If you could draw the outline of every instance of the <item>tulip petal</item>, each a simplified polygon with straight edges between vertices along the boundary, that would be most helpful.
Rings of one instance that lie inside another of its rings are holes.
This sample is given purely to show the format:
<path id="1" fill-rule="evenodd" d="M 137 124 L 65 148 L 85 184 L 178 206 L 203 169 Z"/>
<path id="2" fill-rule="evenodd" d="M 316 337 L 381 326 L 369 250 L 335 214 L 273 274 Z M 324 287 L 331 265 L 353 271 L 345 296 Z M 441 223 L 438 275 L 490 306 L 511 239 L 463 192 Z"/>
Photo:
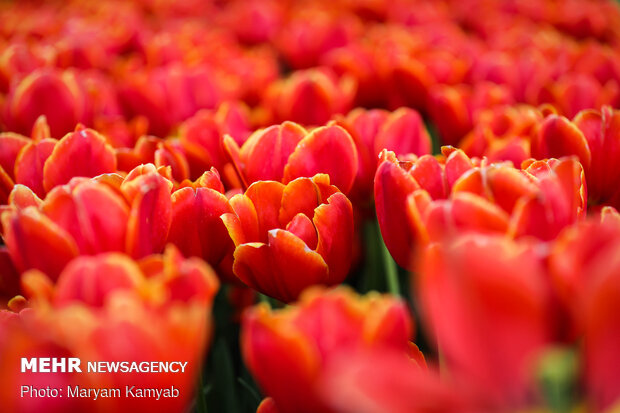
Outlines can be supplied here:
<path id="1" fill-rule="evenodd" d="M 282 227 L 286 226 L 298 213 L 304 214 L 309 218 L 313 217 L 315 208 L 321 203 L 319 189 L 312 179 L 304 178 L 297 178 L 286 185 L 283 192 L 282 197 L 281 207 L 279 211 L 279 222 Z"/>
<path id="2" fill-rule="evenodd" d="M 337 187 L 344 193 L 348 193 L 352 186 L 358 171 L 358 155 L 352 138 L 344 129 L 338 126 L 327 126 L 316 129 L 299 142 L 298 146 L 290 156 L 284 170 L 283 182 L 287 183 L 299 177 L 311 177 L 318 173 L 329 174 L 331 183 Z"/>
<path id="3" fill-rule="evenodd" d="M 267 242 L 267 231 L 277 228 L 281 228 L 279 220 L 279 213 L 281 206 L 283 194 L 286 186 L 279 182 L 273 181 L 258 181 L 249 186 L 245 194 L 252 202 L 255 208 L 258 217 L 259 233 L 262 237 L 261 242 Z"/>
<path id="4" fill-rule="evenodd" d="M 292 233 L 304 241 L 309 248 L 313 250 L 317 248 L 318 238 L 317 231 L 314 225 L 308 216 L 303 213 L 298 213 L 288 224 L 286 227 L 286 230 Z"/>
<path id="5" fill-rule="evenodd" d="M 16 184 L 13 188 L 9 196 L 8 203 L 11 205 L 21 209 L 25 208 L 29 206 L 33 206 L 38 208 L 41 205 L 42 201 L 29 187 L 20 184 Z"/>
<path id="6" fill-rule="evenodd" d="M 563 156 L 577 155 L 585 168 L 589 167 L 591 160 L 591 155 L 587 140 L 584 135 L 577 126 L 564 117 L 555 115 L 551 115 L 544 120 L 535 144 L 532 147 L 532 155 L 539 159 L 555 157 L 553 158 L 559 158 Z"/>
<path id="7" fill-rule="evenodd" d="M 124 251 L 129 208 L 121 197 L 106 185 L 100 184 L 91 181 L 87 181 L 77 186 L 73 191 L 63 187 L 56 187 L 48 195 L 42 206 L 42 212 L 57 224 L 71 234 L 82 254 L 95 254 L 108 251 Z"/>
<path id="8" fill-rule="evenodd" d="M 150 254 L 163 251 L 171 223 L 172 205 L 170 191 L 172 186 L 171 182 L 156 173 L 150 173 L 139 177 L 131 182 L 136 190 L 131 206 L 127 230 L 126 248 L 129 254 L 136 258 L 140 258 Z"/>
<path id="9" fill-rule="evenodd" d="M 321 412 L 325 408 L 313 397 L 306 397 L 313 392 L 307 388 L 307 383 L 313 383 L 318 371 L 320 360 L 320 356 L 316 349 L 300 331 L 294 328 L 287 328 L 270 315 L 265 307 L 260 306 L 247 313 L 243 321 L 243 329 L 241 337 L 241 343 L 242 351 L 245 361 L 253 373 L 264 392 L 272 396 L 277 402 L 279 411 L 284 412 L 298 411 L 302 405 L 305 411 Z"/>
<path id="10" fill-rule="evenodd" d="M 382 127 L 376 138 L 374 145 L 374 151 L 378 154 L 381 150 L 386 149 L 395 153 L 397 157 L 403 155 L 414 154 L 419 156 L 431 153 L 431 139 L 418 112 L 412 109 L 406 108 L 400 108 L 391 114 L 388 120 Z"/>
<path id="11" fill-rule="evenodd" d="M 0 165 L 0 205 L 6 205 L 9 201 L 9 197 L 12 190 L 14 186 L 14 182 L 4 169 Z"/>
<path id="12" fill-rule="evenodd" d="M 313 220 L 315 226 L 318 234 L 318 244 L 316 250 L 325 260 L 329 268 L 329 274 L 328 285 L 338 284 L 344 280 L 348 273 L 351 261 L 353 238 L 353 212 L 351 203 L 343 193 L 336 193 L 329 198 L 327 204 L 323 204 L 316 208 Z"/>
<path id="13" fill-rule="evenodd" d="M 454 223 L 457 228 L 467 229 L 485 233 L 487 232 L 494 233 L 506 233 L 509 223 L 509 214 L 496 205 L 474 194 L 466 192 L 455 193 L 452 197 L 452 212 Z"/>
<path id="14" fill-rule="evenodd" d="M 511 213 L 518 199 L 524 196 L 528 197 L 533 196 L 537 191 L 535 184 L 530 180 L 520 171 L 516 169 L 503 167 L 490 167 L 487 171 L 487 182 L 493 195 L 493 201 L 508 213 Z"/>
<path id="15" fill-rule="evenodd" d="M 220 218 L 222 214 L 231 213 L 232 209 L 224 195 L 212 189 L 206 188 L 199 188 L 195 190 L 191 188 L 184 188 L 172 193 L 172 215 L 168 241 L 176 245 L 185 256 L 196 256 L 201 257 L 210 264 L 216 266 L 227 252 L 232 251 L 233 246 L 226 228 Z"/>
<path id="16" fill-rule="evenodd" d="M 105 173 L 116 171 L 116 157 L 113 149 L 100 134 L 90 129 L 82 129 L 65 135 L 54 148 L 50 157 L 46 160 L 43 170 L 43 185 L 46 191 L 50 191 L 53 187 L 67 183 L 71 178 L 76 176 L 93 177 Z"/>
<path id="17" fill-rule="evenodd" d="M 446 198 L 447 190 L 446 183 L 444 179 L 442 167 L 434 156 L 424 155 L 419 158 L 409 172 L 419 184 L 421 188 L 426 189 L 433 199 L 441 199 Z"/>
<path id="18" fill-rule="evenodd" d="M 5 241 L 13 261 L 18 271 L 23 272 L 32 268 L 40 270 L 55 280 L 68 262 L 78 254 L 78 249 L 70 235 L 34 207 L 29 207 L 21 210 L 3 212 L 1 216 Z"/>
<path id="19" fill-rule="evenodd" d="M 400 167 L 393 153 L 383 152 L 382 158 L 384 159 L 378 167 L 375 177 L 374 189 L 377 217 L 383 239 L 388 249 L 398 264 L 405 268 L 409 267 L 414 240 L 413 235 L 403 229 L 403 223 L 407 222 L 406 202 L 408 196 L 415 190 L 420 188 L 417 182 L 404 170 Z"/>
<path id="20" fill-rule="evenodd" d="M 258 216 L 253 203 L 247 196 L 239 194 L 232 197 L 229 202 L 235 214 L 225 214 L 221 217 L 228 230 L 231 237 L 236 245 L 252 242 L 257 242 L 260 238 Z"/>
<path id="21" fill-rule="evenodd" d="M 260 130 L 251 135 L 241 148 L 240 159 L 244 166 L 244 173 L 248 182 L 255 182 L 261 180 L 268 180 L 281 181 L 283 177 L 285 167 L 290 156 L 295 150 L 299 142 L 307 135 L 307 131 L 301 126 L 293 122 L 286 121 L 280 125 L 275 125 L 263 130 Z"/>
<path id="22" fill-rule="evenodd" d="M 12 178 L 14 178 L 15 165 L 19 152 L 31 141 L 23 136 L 15 133 L 7 132 L 3 133 L 0 133 L 0 167 Z"/>
<path id="23" fill-rule="evenodd" d="M 328 282 L 328 268 L 323 258 L 317 253 L 311 250 L 300 238 L 285 230 L 276 229 L 268 232 L 269 245 L 258 243 L 251 243 L 238 246 L 234 255 L 234 273 L 247 285 L 284 302 L 289 302 L 296 299 L 301 292 L 310 285 L 321 284 Z"/>
<path id="24" fill-rule="evenodd" d="M 135 290 L 143 280 L 143 276 L 139 268 L 134 261 L 124 255 L 113 253 L 94 257 L 82 256 L 69 263 L 58 278 L 56 286 L 55 303 L 61 306 L 70 304 L 76 301 L 94 307 L 102 307 L 105 303 L 107 298 L 112 292 L 120 290 Z"/>
<path id="25" fill-rule="evenodd" d="M 44 188 L 43 182 L 44 172 L 44 166 L 46 161 L 51 155 L 58 141 L 51 139 L 44 139 L 36 143 L 29 143 L 20 153 L 15 168 L 16 183 L 25 185 L 32 189 L 38 197 L 44 197 L 47 191 Z"/>
<path id="26" fill-rule="evenodd" d="M 448 151 L 455 148 L 446 147 L 442 147 L 442 152 L 447 158 L 445 168 L 446 181 L 449 189 L 451 189 L 456 181 L 469 170 L 473 168 L 472 162 L 462 150 L 454 150 L 450 152 Z"/>

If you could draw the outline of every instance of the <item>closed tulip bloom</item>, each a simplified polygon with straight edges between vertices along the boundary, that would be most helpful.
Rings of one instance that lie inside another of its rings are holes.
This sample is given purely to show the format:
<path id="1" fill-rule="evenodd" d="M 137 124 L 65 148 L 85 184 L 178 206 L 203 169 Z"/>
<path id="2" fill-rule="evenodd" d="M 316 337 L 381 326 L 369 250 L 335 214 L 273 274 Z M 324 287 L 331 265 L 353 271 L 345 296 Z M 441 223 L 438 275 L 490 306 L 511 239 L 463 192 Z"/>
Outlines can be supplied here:
<path id="1" fill-rule="evenodd" d="M 204 173 L 202 178 L 194 185 L 181 188 L 171 193 L 171 223 L 167 241 L 175 244 L 184 255 L 200 257 L 217 269 L 219 274 L 230 279 L 236 279 L 232 273 L 232 254 L 234 250 L 234 245 L 220 216 L 224 214 L 233 212 L 226 197 L 223 193 L 223 187 L 216 169 Z"/>
<path id="2" fill-rule="evenodd" d="M 85 107 L 83 92 L 78 83 L 75 72 L 46 69 L 38 69 L 23 78 L 20 82 L 16 82 L 10 92 L 5 108 L 5 116 L 11 130 L 24 134 L 29 134 L 38 117 L 43 114 L 48 120 L 52 136 L 60 136 L 73 130 L 78 122 L 83 122 Z"/>
<path id="3" fill-rule="evenodd" d="M 436 341 L 452 377 L 471 392 L 480 396 L 491 406 L 511 406 L 515 408 L 527 406 L 533 385 L 529 373 L 541 351 L 554 340 L 551 298 L 542 261 L 527 243 L 519 243 L 500 236 L 490 236 L 474 233 L 459 237 L 455 240 L 432 245 L 423 252 L 415 291 L 421 302 L 428 330 Z"/>
<path id="4" fill-rule="evenodd" d="M 346 76 L 339 78 L 329 69 L 315 68 L 302 71 L 296 71 L 288 78 L 273 83 L 265 93 L 263 105 L 270 111 L 273 122 L 282 122 L 288 120 L 307 126 L 317 126 L 325 124 L 333 115 L 346 113 L 351 109 L 356 89 L 356 84 L 353 78 Z"/>
<path id="5" fill-rule="evenodd" d="M 297 305 L 281 310 L 271 310 L 264 304 L 255 307 L 246 313 L 242 323 L 241 340 L 242 353 L 251 372 L 264 392 L 272 401 L 264 401 L 260 411 L 286 413 L 291 412 L 331 412 L 338 411 L 329 407 L 320 391 L 323 383 L 323 375 L 342 357 L 372 352 L 400 354 L 405 362 L 417 363 L 406 359 L 413 333 L 413 323 L 405 304 L 398 299 L 373 293 L 360 297 L 347 288 L 339 288 L 331 291 L 315 288 L 303 293 Z"/>
<path id="6" fill-rule="evenodd" d="M 116 158 L 112 147 L 106 142 L 105 138 L 95 131 L 78 126 L 75 131 L 68 134 L 60 140 L 46 160 L 43 169 L 43 185 L 45 190 L 49 191 L 58 185 L 66 184 L 73 177 L 93 177 L 105 173 L 116 172 Z"/>
<path id="7" fill-rule="evenodd" d="M 265 294 L 286 302 L 295 300 L 306 287 L 317 284 L 334 285 L 344 281 L 350 267 L 353 231 L 353 215 L 351 203 L 335 186 L 331 185 L 327 175 L 317 175 L 312 178 L 297 178 L 286 185 L 275 181 L 260 181 L 251 185 L 243 195 L 236 195 L 229 200 L 234 213 L 222 214 L 222 219 L 235 245 L 233 272 L 243 283 Z"/>
<path id="8" fill-rule="evenodd" d="M 332 184 L 346 194 L 352 188 L 358 169 L 358 155 L 355 144 L 350 134 L 340 126 L 333 125 L 316 128 L 310 132 L 298 124 L 289 121 L 254 132 L 239 149 L 231 137 L 225 140 L 228 152 L 243 182 L 247 185 L 263 180 L 275 180 L 286 184 L 299 177 L 310 177 L 320 173 L 328 174 Z"/>
<path id="9" fill-rule="evenodd" d="M 398 155 L 413 154 L 420 156 L 431 153 L 431 139 L 420 116 L 415 110 L 407 108 L 400 108 L 393 112 L 377 109 L 367 110 L 359 108 L 352 111 L 345 117 L 336 117 L 335 124 L 341 126 L 349 132 L 353 139 L 357 150 L 359 167 L 351 197 L 366 202 L 372 197 L 372 184 L 378 161 L 379 154 L 384 149 L 394 152 Z"/>

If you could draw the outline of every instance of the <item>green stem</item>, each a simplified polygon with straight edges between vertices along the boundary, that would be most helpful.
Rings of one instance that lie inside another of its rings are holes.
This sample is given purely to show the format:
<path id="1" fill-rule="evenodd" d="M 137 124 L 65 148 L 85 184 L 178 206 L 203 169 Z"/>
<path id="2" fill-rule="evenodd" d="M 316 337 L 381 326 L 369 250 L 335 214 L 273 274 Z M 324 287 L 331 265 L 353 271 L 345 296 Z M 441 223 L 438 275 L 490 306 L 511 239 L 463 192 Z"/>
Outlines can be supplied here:
<path id="1" fill-rule="evenodd" d="M 201 372 L 199 376 L 199 390 L 196 396 L 197 410 L 198 413 L 206 413 L 208 412 L 206 402 L 205 393 L 204 388 L 205 390 L 204 380 L 203 376 L 204 372 Z"/>
<path id="2" fill-rule="evenodd" d="M 388 292 L 394 295 L 399 296 L 401 295 L 398 277 L 398 271 L 397 266 L 395 262 L 391 256 L 385 244 L 381 235 L 380 231 L 378 231 L 381 247 L 383 259 L 383 264 L 387 282 Z"/>

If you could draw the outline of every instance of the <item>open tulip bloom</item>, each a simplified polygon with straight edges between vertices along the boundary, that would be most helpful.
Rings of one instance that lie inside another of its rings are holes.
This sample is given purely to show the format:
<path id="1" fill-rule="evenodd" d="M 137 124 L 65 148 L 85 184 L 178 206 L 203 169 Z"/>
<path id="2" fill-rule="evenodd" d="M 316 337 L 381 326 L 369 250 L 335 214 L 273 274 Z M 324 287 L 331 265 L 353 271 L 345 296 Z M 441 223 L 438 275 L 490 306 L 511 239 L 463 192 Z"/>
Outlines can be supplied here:
<path id="1" fill-rule="evenodd" d="M 487 0 L 157 0 L 0 1 L 0 413 L 79 413 L 138 412 L 203 413 L 475 413 L 483 412 L 619 413 L 620 401 L 620 3 L 612 0 L 519 1 Z"/>

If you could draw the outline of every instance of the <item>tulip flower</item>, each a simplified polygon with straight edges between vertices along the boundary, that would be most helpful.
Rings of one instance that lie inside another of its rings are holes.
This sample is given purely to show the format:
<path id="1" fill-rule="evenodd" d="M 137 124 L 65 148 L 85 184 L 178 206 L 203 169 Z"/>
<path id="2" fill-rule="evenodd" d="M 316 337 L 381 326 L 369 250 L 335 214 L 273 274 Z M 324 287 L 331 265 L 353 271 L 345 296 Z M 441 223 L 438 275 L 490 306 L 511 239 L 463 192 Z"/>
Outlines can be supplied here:
<path id="1" fill-rule="evenodd" d="M 203 174 L 203 179 L 194 187 L 185 187 L 173 192 L 171 196 L 171 224 L 168 236 L 168 241 L 176 245 L 185 256 L 194 256 L 201 257 L 214 267 L 218 269 L 218 273 L 230 280 L 235 278 L 231 270 L 234 245 L 220 216 L 233 212 L 226 197 L 223 193 L 223 186 L 215 169 Z"/>
<path id="2" fill-rule="evenodd" d="M 429 92 L 429 108 L 430 116 L 439 131 L 443 145 L 456 145 L 473 127 L 481 110 L 498 105 L 512 104 L 514 100 L 509 90 L 504 86 L 491 83 L 480 82 L 473 87 L 462 85 L 453 86 L 437 85 L 432 87 Z"/>
<path id="3" fill-rule="evenodd" d="M 572 224 L 585 214 L 586 204 L 585 178 L 580 164 L 573 158 L 554 159 L 546 161 L 529 161 L 523 164 L 523 169 L 517 169 L 508 164 L 486 164 L 470 159 L 461 151 L 443 147 L 446 158 L 437 159 L 427 155 L 411 162 L 400 162 L 392 153 L 384 152 L 375 177 L 375 196 L 378 219 L 386 245 L 399 265 L 406 267 L 411 265 L 411 255 L 415 247 L 463 231 L 474 231 L 488 233 L 504 233 L 513 237 L 534 236 L 543 240 L 550 240 L 556 237 L 564 227 Z M 402 222 L 409 222 L 410 230 L 403 231 Z"/>
<path id="4" fill-rule="evenodd" d="M 578 113 L 572 121 L 560 116 L 548 116 L 541 125 L 540 131 L 532 145 L 532 152 L 534 156 L 560 156 L 564 154 L 577 155 L 584 167 L 588 184 L 588 192 L 591 199 L 596 203 L 609 204 L 613 206 L 618 206 L 618 197 L 617 184 L 620 180 L 620 171 L 613 167 L 613 163 L 619 154 L 618 135 L 617 131 L 620 126 L 620 112 L 606 105 L 601 111 L 591 110 L 585 110 Z"/>
<path id="5" fill-rule="evenodd" d="M 330 8 L 309 6 L 292 8 L 292 12 L 287 22 L 278 34 L 275 42 L 279 50 L 294 69 L 302 69 L 316 66 L 323 55 L 334 49 L 347 45 L 362 29 L 359 18 L 353 15 L 344 15 L 338 16 L 331 12 Z"/>
<path id="6" fill-rule="evenodd" d="M 232 138 L 224 139 L 228 154 L 243 182 L 247 185 L 262 180 L 271 180 L 280 181 L 285 184 L 299 177 L 311 177 L 318 173 L 328 174 L 332 184 L 336 186 L 344 193 L 348 193 L 354 183 L 358 166 L 358 154 L 352 138 L 347 131 L 338 126 L 320 127 L 308 133 L 302 126 L 292 122 L 285 122 L 280 125 L 276 125 L 254 132 L 239 150 Z"/>
<path id="7" fill-rule="evenodd" d="M 78 122 L 84 121 L 84 100 L 83 93 L 79 86 L 75 73 L 70 71 L 61 71 L 46 69 L 38 69 L 28 75 L 11 89 L 5 108 L 5 118 L 11 130 L 23 134 L 29 134 L 37 118 L 41 115 L 45 115 L 50 126 L 52 136 L 60 136 L 73 130 Z"/>
<path id="8" fill-rule="evenodd" d="M 303 293 L 296 306 L 273 312 L 264 303 L 248 311 L 243 319 L 241 341 L 243 356 L 251 372 L 264 392 L 274 401 L 263 402 L 261 409 L 282 413 L 293 412 L 334 412 L 328 406 L 320 393 L 323 373 L 331 368 L 333 363 L 341 357 L 368 352 L 399 353 L 405 362 L 416 363 L 407 357 L 413 332 L 413 323 L 406 307 L 402 301 L 373 293 L 360 297 L 344 287 L 330 291 L 316 288 Z"/>
<path id="9" fill-rule="evenodd" d="M 285 302 L 294 301 L 306 287 L 317 284 L 334 285 L 343 281 L 347 275 L 351 261 L 351 252 L 353 232 L 353 213 L 351 203 L 343 193 L 330 183 L 328 175 L 318 175 L 311 178 L 298 178 L 285 185 L 275 181 L 260 181 L 251 185 L 244 194 L 234 195 L 229 202 L 234 212 L 223 214 L 222 219 L 235 245 L 233 270 L 235 275 L 245 284 L 263 293 Z"/>
<path id="10" fill-rule="evenodd" d="M 490 162 L 510 161 L 515 165 L 520 165 L 524 161 L 532 156 L 533 152 L 531 149 L 533 140 L 538 132 L 540 124 L 544 118 L 542 110 L 526 105 L 517 105 L 513 106 L 500 106 L 479 112 L 477 123 L 470 132 L 464 137 L 459 146 L 470 157 L 481 157 L 486 156 Z M 561 156 L 558 152 L 555 157 Z"/>
<path id="11" fill-rule="evenodd" d="M 223 174 L 228 187 L 232 187 L 237 184 L 234 180 L 234 170 L 225 152 L 223 141 L 225 135 L 231 136 L 237 145 L 242 145 L 250 134 L 249 116 L 248 109 L 239 103 L 230 102 L 220 105 L 217 111 L 202 110 L 183 122 L 179 127 L 179 138 L 181 146 L 189 163 L 191 179 L 197 179 L 204 171 L 214 167 Z"/>
<path id="12" fill-rule="evenodd" d="M 33 268 L 38 269 L 55 279 L 70 260 L 79 254 L 89 255 L 111 251 L 127 252 L 137 258 L 156 252 L 161 252 L 167 239 L 171 221 L 172 204 L 171 197 L 172 183 L 157 172 L 154 165 L 137 168 L 123 180 L 120 176 L 97 179 L 74 178 L 65 185 L 56 186 L 41 202 L 31 190 L 17 184 L 10 197 L 12 204 L 1 213 L 3 236 L 15 265 L 20 272 Z"/>
<path id="13" fill-rule="evenodd" d="M 378 161 L 378 156 L 384 148 L 399 154 L 408 154 L 412 153 L 419 156 L 431 153 L 431 140 L 420 116 L 414 109 L 401 108 L 393 112 L 376 109 L 371 110 L 357 109 L 353 110 L 345 117 L 337 117 L 335 123 L 348 131 L 354 141 L 358 155 L 358 170 L 351 198 L 366 201 L 372 197 L 372 184 Z"/>
<path id="14" fill-rule="evenodd" d="M 450 374 L 462 380 L 463 384 L 492 404 L 515 407 L 526 406 L 532 386 L 528 366 L 533 366 L 537 356 L 554 339 L 552 326 L 554 321 L 550 299 L 551 295 L 546 283 L 542 262 L 526 244 L 520 244 L 502 237 L 471 234 L 459 238 L 455 241 L 431 246 L 423 253 L 416 290 L 426 316 L 427 326 L 437 342 Z"/>
<path id="15" fill-rule="evenodd" d="M 477 406 L 461 386 L 445 378 L 441 379 L 438 371 L 422 368 L 402 353 L 391 351 L 373 351 L 360 354 L 342 354 L 325 369 L 321 381 L 321 395 L 333 411 L 348 413 L 362 412 L 377 413 L 401 413 L 431 411 L 446 412 L 475 411 Z"/>
<path id="16" fill-rule="evenodd" d="M 620 361 L 617 349 L 620 344 L 620 330 L 615 316 L 618 310 L 620 295 L 619 284 L 620 264 L 617 253 L 619 239 L 617 230 L 613 244 L 609 242 L 603 255 L 592 262 L 594 273 L 588 289 L 584 295 L 582 311 L 584 324 L 584 360 L 586 384 L 590 403 L 596 409 L 602 411 L 609 408 L 613 409 L 620 401 L 619 372 L 615 367 Z"/>
<path id="17" fill-rule="evenodd" d="M 317 126 L 326 123 L 333 115 L 346 113 L 351 109 L 356 87 L 354 79 L 345 75 L 339 79 L 331 70 L 324 68 L 315 68 L 302 71 L 295 71 L 290 77 L 276 82 L 265 92 L 263 106 L 270 111 L 273 123 L 289 120 L 307 126 Z"/>
<path id="18" fill-rule="evenodd" d="M 21 281 L 29 295 L 29 307 L 11 317 L 1 317 L 0 354 L 3 360 L 0 370 L 6 380 L 0 391 L 0 399 L 6 411 L 35 412 L 44 409 L 48 411 L 72 411 L 97 410 L 128 412 L 146 410 L 159 406 L 172 411 L 184 410 L 191 400 L 195 381 L 210 335 L 210 309 L 218 284 L 217 278 L 204 262 L 196 258 L 183 259 L 174 247 L 169 247 L 163 256 L 151 256 L 137 263 L 124 254 L 112 253 L 76 258 L 63 270 L 54 287 L 45 274 L 35 270 L 25 273 Z M 154 374 L 135 372 L 89 372 L 85 364 L 91 362 L 121 362 L 180 361 L 186 364 L 183 372 Z M 81 373 L 18 373 L 22 357 L 75 357 L 81 361 Z M 126 393 L 126 386 L 138 388 L 177 388 L 178 396 L 159 399 L 132 397 Z M 70 397 L 67 386 L 86 388 L 119 388 L 121 394 L 112 398 Z M 63 389 L 58 398 L 20 397 L 23 385 L 38 387 L 47 386 Z"/>

